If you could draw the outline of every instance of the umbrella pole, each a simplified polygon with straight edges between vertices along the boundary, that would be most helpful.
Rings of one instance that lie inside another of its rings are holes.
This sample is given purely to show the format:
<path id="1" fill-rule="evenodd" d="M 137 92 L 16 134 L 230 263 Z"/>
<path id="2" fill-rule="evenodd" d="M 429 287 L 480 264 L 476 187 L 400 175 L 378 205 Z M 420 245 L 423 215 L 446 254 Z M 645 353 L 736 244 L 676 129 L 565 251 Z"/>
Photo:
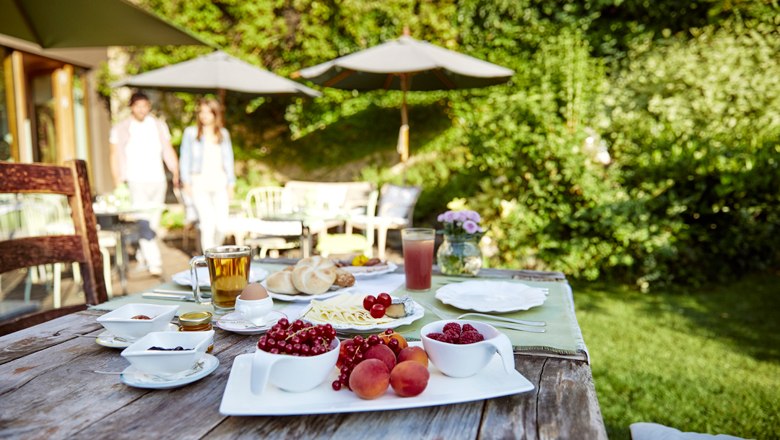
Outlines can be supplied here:
<path id="1" fill-rule="evenodd" d="M 225 108 L 226 90 L 224 89 L 218 89 L 218 95 L 223 114 L 225 113 Z"/>
<path id="2" fill-rule="evenodd" d="M 398 146 L 397 150 L 400 155 L 401 163 L 403 164 L 408 160 L 409 152 L 409 133 L 407 105 L 408 78 L 407 74 L 400 74 L 401 87 L 402 91 L 401 124 L 402 123 L 399 133 Z M 406 167 L 404 166 L 402 170 L 402 183 L 406 185 Z"/>

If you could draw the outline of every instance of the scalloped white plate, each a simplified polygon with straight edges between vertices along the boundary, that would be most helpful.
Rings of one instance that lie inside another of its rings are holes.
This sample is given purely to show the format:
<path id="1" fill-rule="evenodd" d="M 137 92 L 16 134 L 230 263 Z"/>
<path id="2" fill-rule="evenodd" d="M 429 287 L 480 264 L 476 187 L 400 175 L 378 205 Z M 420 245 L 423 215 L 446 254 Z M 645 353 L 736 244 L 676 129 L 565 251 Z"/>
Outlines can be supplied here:
<path id="1" fill-rule="evenodd" d="M 545 290 L 520 283 L 504 281 L 473 280 L 445 285 L 436 291 L 435 297 L 444 303 L 465 310 L 470 310 L 480 312 L 495 312 L 499 313 L 525 310 L 542 305 L 546 299 Z"/>
<path id="2" fill-rule="evenodd" d="M 363 326 L 347 324 L 335 324 L 331 322 L 323 321 L 313 320 L 305 316 L 312 305 L 308 306 L 301 314 L 301 319 L 317 324 L 331 324 L 333 328 L 340 332 L 367 332 L 375 330 L 385 330 L 391 328 L 395 328 L 404 325 L 410 324 L 415 321 L 421 319 L 424 315 L 424 308 L 418 303 L 413 301 L 414 308 L 411 315 L 406 316 L 402 318 L 395 319 L 389 322 L 382 324 L 372 324 Z"/>
<path id="3" fill-rule="evenodd" d="M 369 278 L 378 276 L 393 272 L 399 267 L 396 264 L 391 262 L 389 262 L 380 269 L 374 271 L 366 272 L 362 272 L 359 266 L 344 266 L 340 268 L 344 270 L 353 274 L 356 279 L 365 278 Z"/>
<path id="4" fill-rule="evenodd" d="M 267 288 L 266 281 L 262 281 L 261 285 L 266 288 L 269 294 L 273 299 L 277 299 L 282 301 L 297 302 L 309 302 L 313 299 L 325 299 L 344 293 L 350 292 L 355 288 L 355 284 L 351 287 L 344 287 L 332 286 L 330 290 L 324 293 L 313 295 L 303 294 L 293 295 L 278 293 L 274 292 Z"/>

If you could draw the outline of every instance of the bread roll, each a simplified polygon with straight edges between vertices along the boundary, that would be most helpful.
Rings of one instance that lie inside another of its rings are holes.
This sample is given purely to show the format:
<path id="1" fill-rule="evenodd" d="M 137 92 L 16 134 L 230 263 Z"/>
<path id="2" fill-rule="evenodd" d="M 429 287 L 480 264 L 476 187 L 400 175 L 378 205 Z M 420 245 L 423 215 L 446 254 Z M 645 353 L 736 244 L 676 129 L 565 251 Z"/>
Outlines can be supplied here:
<path id="1" fill-rule="evenodd" d="M 292 281 L 292 271 L 286 270 L 282 270 L 269 275 L 266 281 L 267 289 L 275 293 L 296 295 L 302 293 L 297 289 L 296 289 Z"/>
<path id="2" fill-rule="evenodd" d="M 336 275 L 335 285 L 343 288 L 350 287 L 354 286 L 355 282 L 355 278 L 354 275 L 338 267 L 336 270 L 337 277 Z"/>
<path id="3" fill-rule="evenodd" d="M 326 292 L 333 284 L 336 278 L 336 267 L 330 260 L 317 256 L 302 259 L 298 262 L 292 272 L 292 282 L 296 289 L 305 294 L 320 294 Z"/>

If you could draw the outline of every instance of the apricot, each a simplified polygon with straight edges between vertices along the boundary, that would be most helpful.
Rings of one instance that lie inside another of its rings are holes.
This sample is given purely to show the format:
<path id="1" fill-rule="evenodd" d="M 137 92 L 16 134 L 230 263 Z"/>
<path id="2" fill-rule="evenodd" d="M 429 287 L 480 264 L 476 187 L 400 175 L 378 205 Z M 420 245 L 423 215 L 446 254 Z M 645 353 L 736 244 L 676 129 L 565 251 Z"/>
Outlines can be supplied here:
<path id="1" fill-rule="evenodd" d="M 385 343 L 389 347 L 397 354 L 401 350 L 407 347 L 408 343 L 404 337 L 398 333 L 391 331 L 391 333 L 386 332 L 379 335 L 379 336 Z M 391 342 L 396 341 L 398 342 Z"/>
<path id="2" fill-rule="evenodd" d="M 421 347 L 415 346 L 410 346 L 403 349 L 398 353 L 397 362 L 399 363 L 410 360 L 419 362 L 427 368 L 429 362 L 427 354 Z"/>
<path id="3" fill-rule="evenodd" d="M 392 371 L 396 364 L 396 356 L 392 349 L 386 346 L 381 344 L 376 345 L 372 346 L 366 351 L 364 355 L 364 359 L 378 359 L 382 361 L 387 365 L 388 371 Z"/>
<path id="4" fill-rule="evenodd" d="M 392 371 L 390 375 L 390 383 L 395 393 L 402 397 L 411 397 L 419 395 L 426 389 L 430 375 L 428 369 L 419 362 L 410 360 L 398 363 Z"/>
<path id="5" fill-rule="evenodd" d="M 370 359 L 360 362 L 353 370 L 349 379 L 349 388 L 359 397 L 367 400 L 374 399 L 384 394 L 388 387 L 390 382 L 390 373 L 386 365 L 382 360 L 376 359 Z"/>

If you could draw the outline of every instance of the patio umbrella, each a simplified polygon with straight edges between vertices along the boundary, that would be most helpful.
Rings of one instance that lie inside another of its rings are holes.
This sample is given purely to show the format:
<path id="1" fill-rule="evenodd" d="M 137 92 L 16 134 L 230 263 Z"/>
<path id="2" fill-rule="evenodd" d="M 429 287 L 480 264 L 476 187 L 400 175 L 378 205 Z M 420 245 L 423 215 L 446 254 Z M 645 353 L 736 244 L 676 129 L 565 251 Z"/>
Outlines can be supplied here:
<path id="1" fill-rule="evenodd" d="M 233 57 L 220 50 L 212 53 L 186 61 L 143 73 L 112 84 L 112 86 L 131 86 L 164 90 L 197 93 L 205 91 L 216 91 L 224 103 L 225 91 L 259 95 L 303 95 L 315 97 L 322 94 L 297 82 L 287 79 Z"/>
<path id="2" fill-rule="evenodd" d="M 0 33 L 13 37 L 39 44 L 42 48 L 62 48 L 116 46 L 166 45 L 209 45 L 152 14 L 145 11 L 124 0 L 0 0 Z"/>
<path id="3" fill-rule="evenodd" d="M 398 39 L 314 66 L 300 70 L 296 75 L 324 86 L 352 90 L 369 90 L 386 89 L 401 90 L 403 94 L 401 113 L 401 127 L 399 135 L 398 150 L 403 162 L 408 158 L 408 119 L 406 101 L 406 95 L 408 91 L 446 90 L 483 87 L 506 82 L 515 73 L 510 69 L 436 46 L 427 42 L 413 39 L 405 29 L 404 34 Z"/>

